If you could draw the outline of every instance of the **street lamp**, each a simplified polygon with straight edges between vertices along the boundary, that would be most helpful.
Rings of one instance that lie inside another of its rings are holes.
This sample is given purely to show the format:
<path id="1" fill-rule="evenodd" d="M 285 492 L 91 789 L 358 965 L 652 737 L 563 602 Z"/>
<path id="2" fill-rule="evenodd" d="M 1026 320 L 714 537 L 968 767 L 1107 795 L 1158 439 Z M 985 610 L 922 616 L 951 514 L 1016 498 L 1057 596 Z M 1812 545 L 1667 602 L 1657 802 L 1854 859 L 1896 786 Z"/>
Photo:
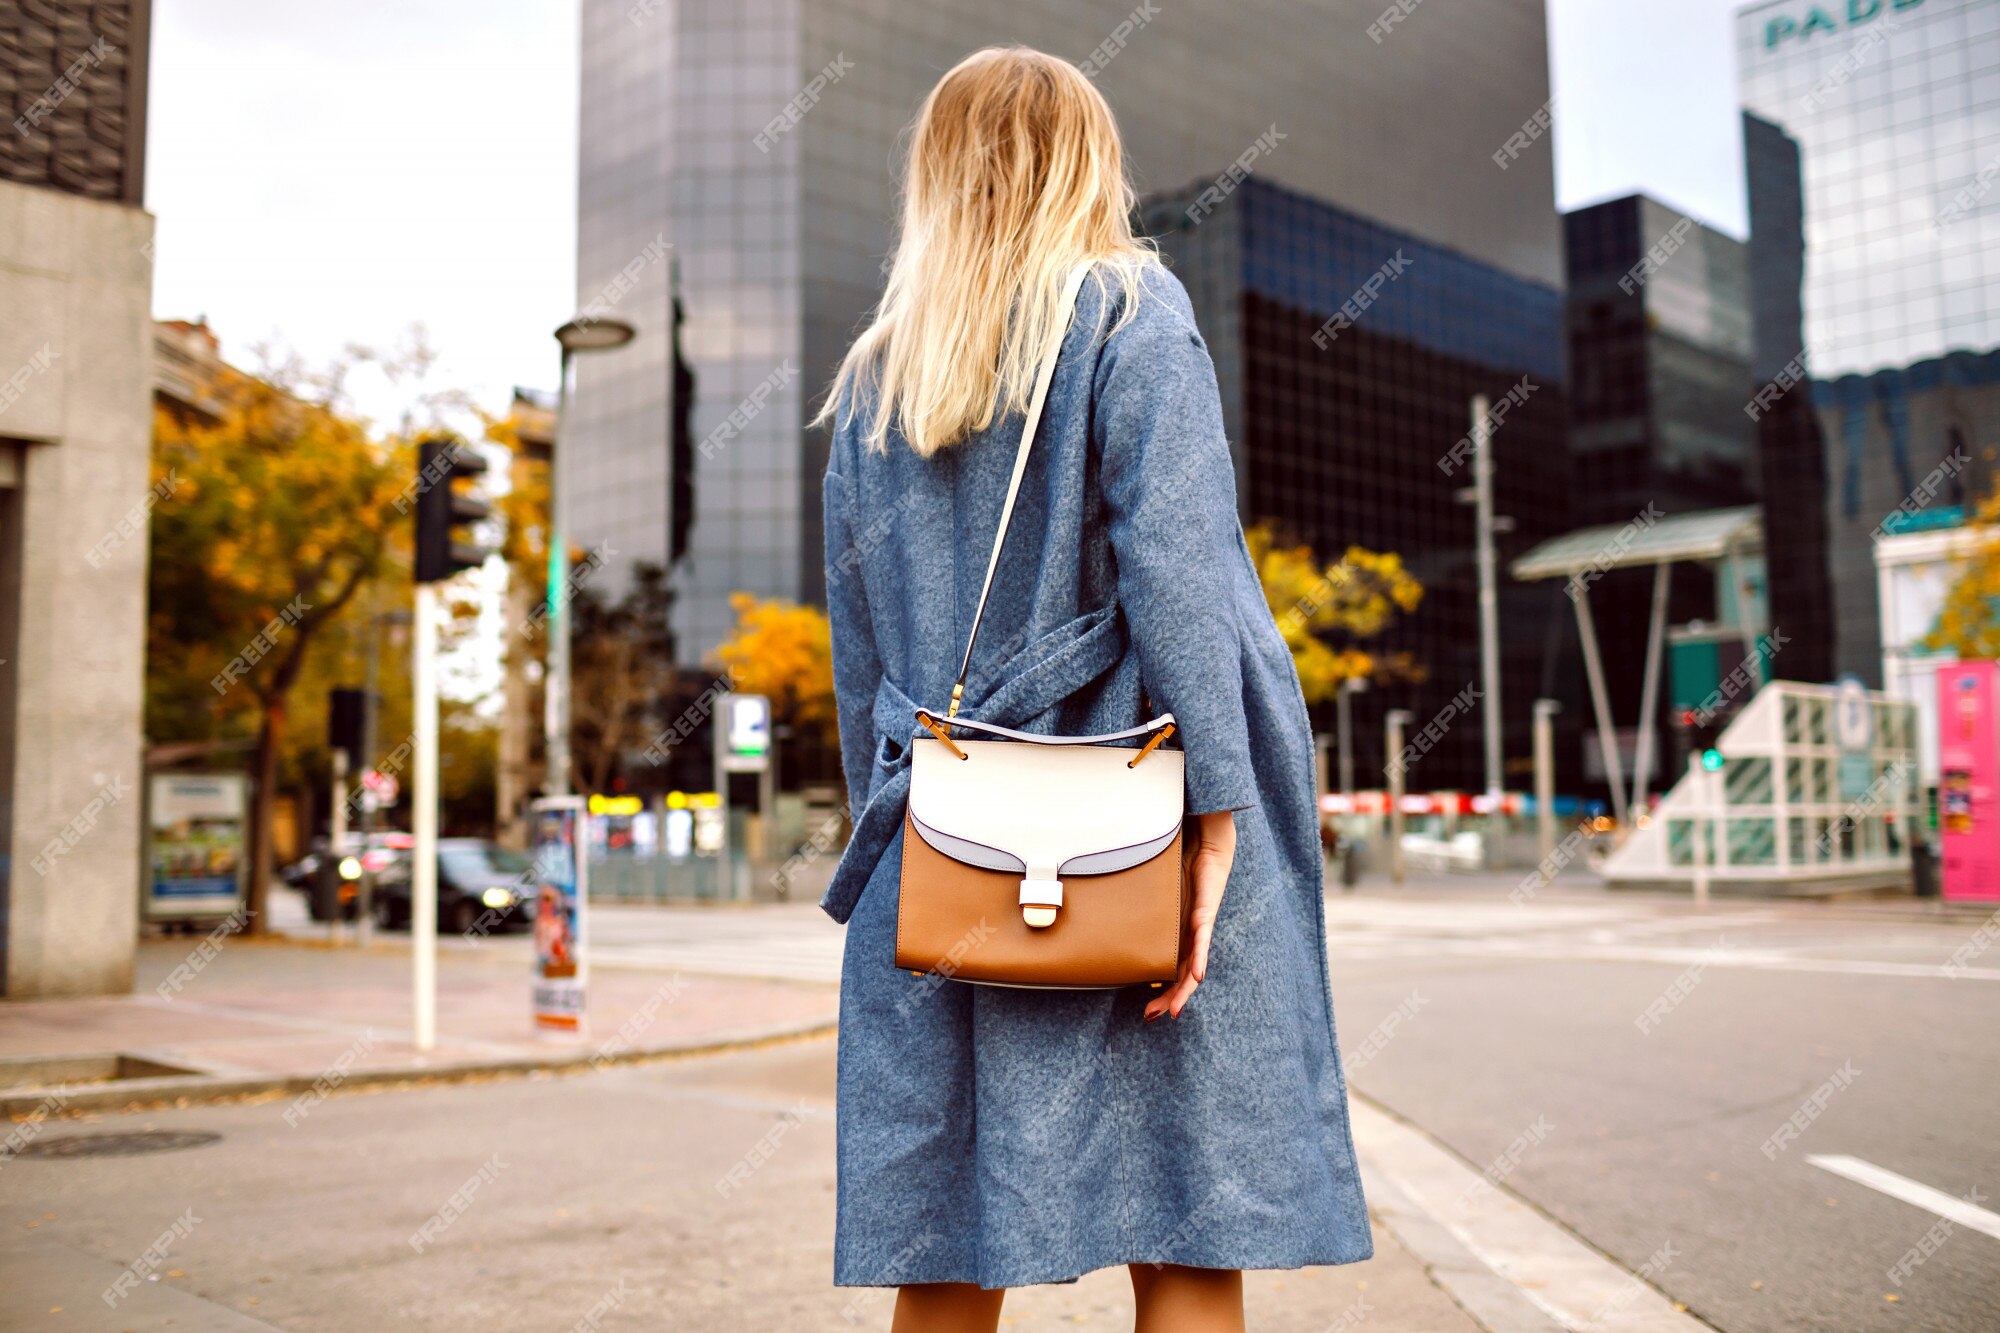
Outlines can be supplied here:
<path id="1" fill-rule="evenodd" d="M 571 787 L 570 726 L 571 666 L 569 612 L 570 563 L 563 506 L 570 488 L 563 478 L 567 455 L 563 437 L 568 406 L 571 358 L 578 353 L 615 350 L 632 342 L 637 332 L 631 324 L 611 318 L 579 315 L 554 331 L 562 351 L 554 445 L 550 469 L 549 566 L 547 591 L 550 634 L 549 662 L 545 680 L 545 752 L 547 764 L 546 786 L 550 795 L 568 795 Z"/>
<path id="2" fill-rule="evenodd" d="M 1351 695 L 1369 689 L 1367 680 L 1359 677 L 1347 677 L 1340 682 L 1337 697 L 1337 735 L 1339 779 L 1341 792 L 1348 801 L 1351 813 L 1354 790 L 1351 720 Z"/>

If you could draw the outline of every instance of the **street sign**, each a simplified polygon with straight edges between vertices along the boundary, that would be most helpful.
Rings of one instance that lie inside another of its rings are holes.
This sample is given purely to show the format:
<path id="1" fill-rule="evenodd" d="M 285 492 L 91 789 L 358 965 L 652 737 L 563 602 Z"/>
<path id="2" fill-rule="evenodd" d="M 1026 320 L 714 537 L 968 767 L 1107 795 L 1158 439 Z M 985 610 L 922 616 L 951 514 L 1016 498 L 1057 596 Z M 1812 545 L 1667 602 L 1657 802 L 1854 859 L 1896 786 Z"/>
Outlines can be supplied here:
<path id="1" fill-rule="evenodd" d="M 719 696 L 718 715 L 721 721 L 718 760 L 723 771 L 762 773 L 769 767 L 771 742 L 771 708 L 768 696 L 732 693 Z"/>
<path id="2" fill-rule="evenodd" d="M 584 827 L 585 801 L 579 796 L 539 798 L 532 806 L 535 893 L 532 1010 L 537 1029 L 582 1034 L 585 1025 L 587 976 L 584 951 L 588 871 L 587 840 Z"/>
<path id="3" fill-rule="evenodd" d="M 150 921 L 220 918 L 234 914 L 242 904 L 247 860 L 248 777 L 240 774 L 154 774 L 149 778 L 147 809 L 147 878 L 143 915 Z"/>

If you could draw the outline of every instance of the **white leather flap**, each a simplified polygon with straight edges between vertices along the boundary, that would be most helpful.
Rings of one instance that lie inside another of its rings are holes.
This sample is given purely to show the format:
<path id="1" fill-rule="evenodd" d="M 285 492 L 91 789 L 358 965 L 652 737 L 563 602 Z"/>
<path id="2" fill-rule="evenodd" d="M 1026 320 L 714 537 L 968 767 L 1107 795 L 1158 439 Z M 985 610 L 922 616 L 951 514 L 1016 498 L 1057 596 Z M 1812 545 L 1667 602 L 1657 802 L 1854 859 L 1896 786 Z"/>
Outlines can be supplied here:
<path id="1" fill-rule="evenodd" d="M 941 853 L 970 864 L 1017 871 L 1027 878 L 1053 880 L 1065 875 L 1103 874 L 1138 864 L 1165 850 L 1180 827 L 1184 811 L 1184 754 L 1160 746 L 1133 768 L 1138 749 L 1118 746 L 1029 744 L 1006 741 L 956 741 L 967 757 L 961 760 L 933 736 L 913 739 L 910 813 L 920 835 Z"/>

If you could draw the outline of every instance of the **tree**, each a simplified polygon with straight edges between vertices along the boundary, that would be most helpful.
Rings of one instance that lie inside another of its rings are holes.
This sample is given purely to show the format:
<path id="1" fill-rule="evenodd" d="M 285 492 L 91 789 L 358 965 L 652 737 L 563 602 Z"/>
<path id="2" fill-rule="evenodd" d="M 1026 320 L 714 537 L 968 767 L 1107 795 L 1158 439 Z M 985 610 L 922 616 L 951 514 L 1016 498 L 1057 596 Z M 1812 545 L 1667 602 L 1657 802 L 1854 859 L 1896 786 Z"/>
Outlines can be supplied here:
<path id="1" fill-rule="evenodd" d="M 2000 484 L 1978 507 L 1972 523 L 1964 531 L 1970 553 L 1942 603 L 1936 622 L 1922 643 L 1926 649 L 1953 652 L 1962 660 L 1984 660 L 2000 658 Z"/>
<path id="2" fill-rule="evenodd" d="M 172 497 L 152 514 L 149 604 L 148 730 L 154 739 L 255 730 L 250 841 L 249 930 L 262 931 L 273 861 L 272 826 L 289 703 L 316 639 L 391 562 L 409 522 L 394 507 L 414 464 L 399 440 L 372 440 L 365 425 L 337 408 L 337 398 L 308 401 L 273 379 L 229 373 L 210 386 L 211 416 L 162 412 L 156 421 L 155 484 Z"/>
<path id="3" fill-rule="evenodd" d="M 631 584 L 617 604 L 608 603 L 583 576 L 586 566 L 578 565 L 571 602 L 572 743 L 578 791 L 609 791 L 624 756 L 649 742 L 648 722 L 675 691 L 674 642 L 667 622 L 672 596 L 661 565 L 642 561 L 634 564 Z"/>
<path id="4" fill-rule="evenodd" d="M 797 730 L 814 730 L 830 744 L 837 742 L 837 713 L 833 683 L 830 623 L 824 610 L 779 599 L 762 599 L 740 590 L 730 597 L 738 621 L 733 635 L 715 649 L 714 656 L 730 674 L 735 691 L 767 695 L 772 701 L 773 721 Z"/>
<path id="5" fill-rule="evenodd" d="M 1338 563 L 1322 569 L 1309 546 L 1280 544 L 1274 524 L 1268 521 L 1253 526 L 1244 535 L 1267 600 L 1295 662 L 1305 700 L 1310 706 L 1332 698 L 1344 679 L 1421 679 L 1422 670 L 1407 653 L 1382 654 L 1360 646 L 1383 633 L 1399 616 L 1414 610 L 1423 597 L 1423 584 L 1405 569 L 1399 556 L 1351 545 Z"/>

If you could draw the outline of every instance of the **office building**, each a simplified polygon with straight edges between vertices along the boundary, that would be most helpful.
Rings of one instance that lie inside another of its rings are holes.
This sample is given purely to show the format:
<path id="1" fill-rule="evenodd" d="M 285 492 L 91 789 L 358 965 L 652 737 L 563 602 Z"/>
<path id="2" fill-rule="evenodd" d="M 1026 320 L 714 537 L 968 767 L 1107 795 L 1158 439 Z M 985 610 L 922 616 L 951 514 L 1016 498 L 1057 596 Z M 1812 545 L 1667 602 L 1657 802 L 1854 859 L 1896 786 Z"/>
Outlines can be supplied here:
<path id="1" fill-rule="evenodd" d="M 1359 647 L 1385 655 L 1407 654 L 1424 679 L 1383 683 L 1353 701 L 1360 787 L 1381 786 L 1381 713 L 1407 708 L 1421 728 L 1469 685 L 1481 690 L 1474 511 L 1458 497 L 1472 480 L 1468 435 L 1474 394 L 1493 404 L 1496 512 L 1514 520 L 1501 542 L 1502 556 L 1565 530 L 1572 518 L 1565 433 L 1562 297 L 1557 289 L 1277 185 L 1251 178 L 1211 208 L 1205 180 L 1150 200 L 1143 216 L 1171 266 L 1188 287 L 1216 368 L 1239 474 L 1239 505 L 1245 522 L 1273 521 L 1288 540 L 1307 542 L 1330 564 L 1350 545 L 1399 553 L 1426 589 L 1417 611 Z M 1549 589 L 1502 584 L 1502 701 L 1510 755 L 1527 758 L 1530 702 L 1543 691 L 1551 624 L 1568 606 Z M 1409 769 L 1413 788 L 1484 789 L 1480 726 L 1468 722 L 1445 731 Z"/>
<path id="2" fill-rule="evenodd" d="M 1873 549 L 1874 535 L 1889 513 L 1914 500 L 1932 522 L 1951 522 L 1953 502 L 1988 490 L 2000 420 L 1993 413 L 2000 333 L 2000 2 L 1993 0 L 1773 0 L 1738 11 L 1737 40 L 1742 99 L 1749 112 L 1780 127 L 1798 145 L 1803 186 L 1805 356 L 1824 445 L 1825 561 L 1833 608 L 1831 669 L 1881 684 L 1881 649 Z M 1948 487 L 1924 484 L 1941 466 L 1949 468 Z"/>
<path id="3" fill-rule="evenodd" d="M 145 0 L 9 7 L 2 35 L 9 77 L 0 98 L 9 126 L 0 137 L 0 562 L 0 977 L 9 998 L 126 991 L 131 984 L 140 870 L 142 716 L 152 409 L 152 220 L 141 208 L 149 13 Z"/>
<path id="4" fill-rule="evenodd" d="M 578 302 L 606 301 L 641 331 L 628 349 L 583 358 L 565 443 L 576 461 L 570 525 L 579 543 L 607 540 L 629 560 L 669 557 L 670 292 L 676 282 L 687 318 L 681 337 L 692 379 L 692 514 L 675 579 L 674 627 L 682 660 L 696 661 L 728 633 L 732 590 L 815 601 L 822 594 L 819 486 L 825 439 L 803 426 L 855 329 L 879 293 L 894 207 L 900 136 L 935 79 L 970 51 L 995 43 L 1025 43 L 1078 61 L 1115 107 L 1141 193 L 1156 198 L 1215 181 L 1262 139 L 1247 209 L 1334 210 L 1350 222 L 1298 222 L 1300 237 L 1374 225 L 1383 237 L 1416 238 L 1441 271 L 1449 262 L 1544 295 L 1551 383 L 1561 362 L 1553 295 L 1563 282 L 1548 129 L 1546 32 L 1540 7 L 1496 0 L 1410 14 L 1385 30 L 1375 0 L 1211 0 L 1136 9 L 1129 3 L 983 5 L 966 0 L 888 7 L 848 0 L 754 0 L 733 6 L 650 0 L 584 0 Z M 1422 421 L 1399 421 L 1400 398 L 1357 400 L 1340 420 L 1370 438 L 1346 443 L 1288 419 L 1258 395 L 1289 393 L 1282 375 L 1225 385 L 1249 506 L 1322 451 L 1359 459 L 1400 449 L 1441 452 L 1464 432 L 1464 408 L 1442 405 L 1480 386 L 1502 395 L 1511 383 L 1472 369 L 1521 361 L 1449 349 L 1466 332 L 1426 327 L 1395 336 L 1441 359 L 1408 370 L 1436 377 Z M 1357 336 L 1328 356 L 1309 338 L 1354 290 L 1327 252 L 1327 278 L 1242 283 L 1243 310 L 1208 305 L 1204 332 L 1246 349 L 1295 326 L 1300 342 L 1284 352 L 1322 376 L 1389 345 Z M 1299 521 L 1324 546 L 1389 542 L 1355 502 Z M 1425 523 L 1470 534 L 1470 512 L 1451 506 L 1443 476 L 1424 489 Z M 1259 442 L 1295 430 L 1286 461 L 1259 462 Z M 1247 351 L 1224 376 L 1276 364 Z M 1435 465 L 1428 453 L 1404 460 L 1412 476 Z M 1331 394 L 1364 394 L 1358 379 Z"/>

